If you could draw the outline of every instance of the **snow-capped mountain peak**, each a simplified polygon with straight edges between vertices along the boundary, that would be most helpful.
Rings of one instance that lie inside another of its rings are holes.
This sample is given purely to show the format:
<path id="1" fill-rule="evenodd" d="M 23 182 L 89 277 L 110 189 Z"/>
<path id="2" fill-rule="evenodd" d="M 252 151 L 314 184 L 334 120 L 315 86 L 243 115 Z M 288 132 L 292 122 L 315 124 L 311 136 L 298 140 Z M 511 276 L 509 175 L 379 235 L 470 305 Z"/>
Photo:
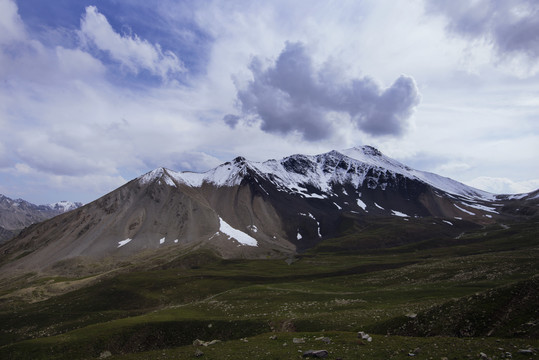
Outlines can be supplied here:
<path id="1" fill-rule="evenodd" d="M 344 150 L 343 149 L 342 153 L 352 158 L 373 166 L 386 169 L 413 179 L 419 180 L 439 189 L 452 194 L 466 197 L 490 200 L 494 199 L 494 195 L 490 193 L 468 186 L 452 179 L 428 172 L 413 169 L 395 160 L 384 155 L 374 147 L 368 146 L 362 146 Z"/>
<path id="2" fill-rule="evenodd" d="M 142 184 L 146 184 L 155 181 L 162 181 L 166 184 L 170 186 L 176 186 L 175 179 L 177 182 L 177 179 L 180 174 L 168 169 L 164 168 L 165 167 L 160 167 L 149 172 L 145 174 L 138 178 L 139 182 Z"/>
<path id="3" fill-rule="evenodd" d="M 78 202 L 62 201 L 58 201 L 60 202 L 52 203 L 47 205 L 50 209 L 58 211 L 62 213 L 76 209 L 84 204 Z"/>
<path id="4" fill-rule="evenodd" d="M 420 181 L 447 193 L 474 199 L 493 200 L 495 195 L 468 186 L 454 180 L 431 173 L 413 169 L 383 154 L 377 149 L 371 146 L 361 146 L 338 151 L 334 150 L 318 155 L 309 155 L 297 154 L 286 157 L 280 160 L 270 160 L 263 162 L 252 162 L 243 157 L 239 156 L 230 162 L 226 162 L 204 173 L 184 172 L 177 172 L 163 168 L 158 168 L 140 177 L 139 181 L 144 184 L 156 180 L 171 186 L 181 183 L 193 187 L 201 187 L 205 182 L 218 186 L 235 186 L 240 184 L 248 173 L 254 174 L 274 184 L 283 191 L 304 193 L 305 184 L 317 189 L 322 193 L 331 194 L 333 185 L 338 183 L 343 184 L 351 184 L 357 189 L 367 180 L 369 189 L 379 187 L 384 190 L 391 178 L 395 180 L 398 176 Z"/>

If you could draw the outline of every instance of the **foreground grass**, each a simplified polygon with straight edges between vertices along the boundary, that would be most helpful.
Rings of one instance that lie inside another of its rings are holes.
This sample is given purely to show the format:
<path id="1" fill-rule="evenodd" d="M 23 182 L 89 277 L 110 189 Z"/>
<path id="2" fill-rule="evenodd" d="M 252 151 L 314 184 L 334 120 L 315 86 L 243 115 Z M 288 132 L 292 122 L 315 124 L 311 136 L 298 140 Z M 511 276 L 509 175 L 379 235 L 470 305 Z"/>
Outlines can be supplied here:
<path id="1" fill-rule="evenodd" d="M 422 358 L 476 358 L 480 352 L 500 358 L 503 352 L 511 352 L 515 359 L 520 348 L 538 347 L 537 340 L 537 291 L 528 291 L 517 305 L 524 310 L 514 319 L 507 313 L 496 314 L 496 309 L 506 309 L 499 299 L 511 304 L 518 295 L 519 284 L 536 287 L 539 264 L 539 251 L 537 223 L 513 224 L 509 229 L 495 227 L 467 232 L 459 241 L 445 238 L 446 246 L 438 247 L 431 239 L 390 249 L 380 249 L 362 253 L 351 251 L 324 252 L 319 249 L 303 255 L 290 264 L 282 260 L 222 260 L 205 253 L 194 254 L 151 268 L 139 268 L 102 279 L 95 284 L 32 304 L 10 301 L 0 303 L 0 359 L 62 359 L 97 358 L 104 351 L 110 351 L 117 358 L 133 359 L 188 358 L 194 356 L 193 340 L 223 340 L 213 346 L 201 348 L 205 358 L 234 359 L 253 358 L 268 359 L 299 358 L 305 350 L 323 348 L 331 353 L 329 358 L 365 358 L 376 359 L 403 358 L 413 353 Z M 442 335 L 447 323 L 457 327 L 473 318 L 474 313 L 489 308 L 493 308 L 470 338 L 384 336 L 388 333 L 405 335 Z M 356 335 L 361 329 L 373 334 L 373 343 L 358 344 Z M 314 339 L 322 336 L 330 337 L 330 345 Z M 467 316 L 460 318 L 446 312 L 455 310 Z M 306 339 L 304 344 L 293 344 L 293 337 Z M 528 333 L 517 333 L 527 323 Z M 61 283 L 61 277 L 47 280 Z M 497 332 L 488 333 L 494 323 Z M 497 315 L 510 319 L 500 322 Z M 416 319 L 411 326 L 406 319 Z"/>
<path id="2" fill-rule="evenodd" d="M 522 340 L 471 338 L 463 339 L 442 337 L 432 338 L 422 338 L 374 335 L 372 342 L 359 341 L 355 332 L 311 332 L 307 333 L 278 333 L 264 334 L 244 339 L 219 343 L 206 347 L 197 347 L 192 345 L 137 354 L 123 355 L 114 356 L 115 359 L 130 360 L 157 359 L 177 359 L 192 358 L 197 350 L 202 351 L 204 359 L 301 359 L 304 352 L 308 350 L 328 350 L 328 359 L 408 359 L 413 356 L 422 359 L 440 359 L 444 357 L 451 359 L 479 358 L 481 353 L 500 358 L 506 358 L 509 352 L 515 359 L 526 359 L 531 355 L 519 354 L 519 350 L 539 346 L 538 341 Z M 304 343 L 295 344 L 293 339 L 303 339 Z M 329 344 L 320 339 L 330 340 Z"/>

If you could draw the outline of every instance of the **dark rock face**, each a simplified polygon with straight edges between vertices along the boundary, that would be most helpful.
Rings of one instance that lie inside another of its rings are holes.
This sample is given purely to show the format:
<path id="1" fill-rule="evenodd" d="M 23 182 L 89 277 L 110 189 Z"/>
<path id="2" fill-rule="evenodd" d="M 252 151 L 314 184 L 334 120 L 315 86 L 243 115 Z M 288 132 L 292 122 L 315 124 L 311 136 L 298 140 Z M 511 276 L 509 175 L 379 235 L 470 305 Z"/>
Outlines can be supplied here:
<path id="1" fill-rule="evenodd" d="M 375 156 L 382 156 L 382 153 L 377 149 L 371 146 L 367 146 L 369 145 L 363 147 L 363 150 L 366 155 Z"/>
<path id="2" fill-rule="evenodd" d="M 316 170 L 316 164 L 307 157 L 302 155 L 295 155 L 285 159 L 282 164 L 287 171 L 292 172 L 303 175 L 305 175 L 312 171 Z"/>

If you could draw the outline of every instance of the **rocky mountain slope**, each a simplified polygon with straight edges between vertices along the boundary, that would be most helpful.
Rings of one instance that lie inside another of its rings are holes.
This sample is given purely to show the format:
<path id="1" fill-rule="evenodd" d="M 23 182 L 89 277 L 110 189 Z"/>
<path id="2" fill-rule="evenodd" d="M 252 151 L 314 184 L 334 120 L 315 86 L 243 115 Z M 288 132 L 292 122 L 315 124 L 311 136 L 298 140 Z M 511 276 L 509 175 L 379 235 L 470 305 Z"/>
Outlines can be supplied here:
<path id="1" fill-rule="evenodd" d="M 428 218 L 437 219 L 436 225 L 458 235 L 461 228 L 488 224 L 537 214 L 538 192 L 516 196 L 494 195 L 437 175 L 412 169 L 382 154 L 375 148 L 365 146 L 312 156 L 294 155 L 283 159 L 254 162 L 238 157 L 205 173 L 176 172 L 161 168 L 149 172 L 91 203 L 24 230 L 19 236 L 0 247 L 0 264 L 5 270 L 50 269 L 58 264 L 102 261 L 108 259 L 140 258 L 160 251 L 169 254 L 180 254 L 199 249 L 211 249 L 226 258 L 242 257 L 249 258 L 286 257 L 316 246 L 321 240 L 341 236 L 349 223 L 364 223 L 372 219 L 392 219 L 403 224 Z"/>
<path id="2" fill-rule="evenodd" d="M 46 220 L 65 212 L 73 210 L 81 206 L 83 204 L 64 201 L 46 205 L 36 205 L 21 199 L 14 200 L 0 194 L 0 242 L 8 239 L 19 233 L 22 229 L 32 224 Z"/>

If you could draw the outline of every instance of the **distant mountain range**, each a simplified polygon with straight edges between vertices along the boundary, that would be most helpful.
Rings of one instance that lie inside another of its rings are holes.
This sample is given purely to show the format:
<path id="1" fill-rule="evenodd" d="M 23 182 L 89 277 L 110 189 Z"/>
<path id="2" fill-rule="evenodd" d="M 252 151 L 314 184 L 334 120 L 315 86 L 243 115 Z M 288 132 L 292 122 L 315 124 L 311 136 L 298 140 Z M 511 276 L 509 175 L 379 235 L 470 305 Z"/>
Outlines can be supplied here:
<path id="1" fill-rule="evenodd" d="M 45 205 L 36 205 L 22 199 L 18 199 L 14 200 L 0 194 L 0 242 L 8 239 L 16 235 L 24 228 L 32 224 L 37 223 L 82 206 L 82 203 L 76 203 L 65 201 L 61 201 L 56 203 Z"/>
<path id="2" fill-rule="evenodd" d="M 287 257 L 314 247 L 324 239 L 339 237 L 351 229 L 349 224 L 365 224 L 372 220 L 386 219 L 393 222 L 412 222 L 429 218 L 440 229 L 457 233 L 463 228 L 532 216 L 538 212 L 539 192 L 516 195 L 494 195 L 435 174 L 416 170 L 384 155 L 374 147 L 364 146 L 316 155 L 294 155 L 278 160 L 253 162 L 240 156 L 205 173 L 180 172 L 159 168 L 141 176 L 95 201 L 25 229 L 15 238 L 0 246 L 0 253 L 5 255 L 0 261 L 1 267 L 22 270 L 35 269 L 50 270 L 59 263 L 102 262 L 106 259 L 139 259 L 161 253 L 182 254 L 199 249 L 210 249 L 225 258 L 245 257 L 250 258 Z M 41 210 L 61 211 L 47 206 Z M 22 208 L 20 204 L 11 208 Z"/>

